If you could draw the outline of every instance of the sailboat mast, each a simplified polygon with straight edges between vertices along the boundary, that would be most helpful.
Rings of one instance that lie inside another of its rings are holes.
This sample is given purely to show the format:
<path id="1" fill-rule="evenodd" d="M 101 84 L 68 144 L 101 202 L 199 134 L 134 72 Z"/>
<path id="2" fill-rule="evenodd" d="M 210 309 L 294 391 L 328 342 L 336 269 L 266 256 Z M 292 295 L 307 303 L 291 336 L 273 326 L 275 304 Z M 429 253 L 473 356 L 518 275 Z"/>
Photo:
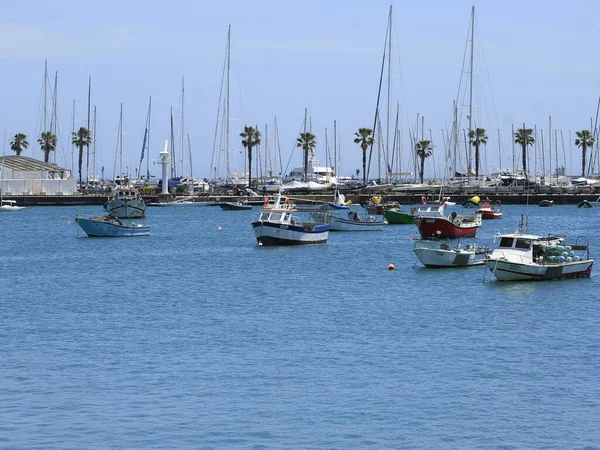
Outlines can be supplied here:
<path id="1" fill-rule="evenodd" d="M 89 76 L 88 87 L 88 92 L 87 115 L 87 128 L 89 134 L 90 126 L 90 115 L 91 93 L 91 76 Z M 89 145 L 87 145 L 86 148 L 86 155 L 87 153 L 86 162 L 86 183 L 89 183 L 89 160 L 90 154 Z"/>
<path id="2" fill-rule="evenodd" d="M 149 182 L 150 177 L 149 170 L 150 141 L 151 125 L 151 96 L 149 99 L 149 104 L 147 122 L 147 141 L 146 146 L 147 150 L 146 165 L 146 182 Z"/>
<path id="3" fill-rule="evenodd" d="M 268 126 L 266 123 L 265 125 L 264 137 L 265 141 L 264 162 L 264 170 L 263 177 L 267 178 L 268 173 L 270 177 L 271 176 L 272 170 L 269 171 L 269 167 L 270 157 L 268 143 Z M 263 178 L 263 184 L 267 181 L 269 181 Z"/>
<path id="4" fill-rule="evenodd" d="M 549 156 L 548 160 L 549 162 L 549 175 L 550 181 L 552 178 L 552 131 L 551 120 L 551 116 L 549 116 L 549 121 L 548 138 Z"/>
<path id="5" fill-rule="evenodd" d="M 75 100 L 74 98 L 72 105 L 72 132 L 71 136 L 73 136 L 75 132 Z M 71 171 L 73 174 L 74 170 L 74 152 L 75 146 L 73 142 L 72 141 L 71 150 Z"/>
<path id="6" fill-rule="evenodd" d="M 57 72 L 55 72 L 54 88 L 52 98 L 52 113 L 51 117 L 50 130 L 53 135 L 57 136 L 57 91 L 58 87 L 57 80 Z M 53 152 L 53 161 L 56 162 L 56 152 Z"/>
<path id="7" fill-rule="evenodd" d="M 173 113 L 172 108 L 171 106 L 170 112 L 170 116 L 171 138 L 171 177 L 173 180 L 176 176 L 176 170 L 175 151 L 174 138 L 174 134 Z"/>
<path id="8" fill-rule="evenodd" d="M 230 126 L 229 122 L 230 116 L 230 61 L 231 39 L 231 25 L 229 25 L 228 32 L 227 46 L 226 55 L 227 60 L 226 79 L 226 99 L 225 114 L 226 140 L 225 144 L 226 158 L 226 176 L 229 177 L 230 173 L 230 158 L 229 151 L 230 153 L 229 142 L 229 130 Z"/>
<path id="9" fill-rule="evenodd" d="M 92 166 L 93 174 L 96 179 L 97 175 L 96 154 L 96 140 L 97 118 L 97 113 L 96 106 L 94 106 L 93 117 L 93 124 L 92 141 L 93 145 L 92 150 L 92 159 L 93 163 Z"/>
<path id="10" fill-rule="evenodd" d="M 388 69 L 387 92 L 387 103 L 386 126 L 386 138 L 385 159 L 386 163 L 389 162 L 389 155 L 390 151 L 389 147 L 390 135 L 390 118 L 391 96 L 391 81 L 392 73 L 391 69 L 392 65 L 391 55 L 392 37 L 392 5 L 390 5 L 388 24 L 389 31 L 388 36 Z M 386 177 L 385 176 L 386 183 L 389 182 L 389 171 L 387 167 L 385 171 Z"/>
<path id="11" fill-rule="evenodd" d="M 184 113 L 185 109 L 184 96 L 185 91 L 184 86 L 184 78 L 182 75 L 181 96 L 181 138 L 180 136 L 181 142 L 181 170 L 180 172 L 183 176 L 184 172 L 184 165 L 185 143 L 185 120 Z"/>
<path id="12" fill-rule="evenodd" d="M 47 71 L 47 61 L 45 61 L 44 80 L 43 85 L 44 83 L 43 104 L 43 120 L 42 124 L 43 128 L 43 132 L 47 131 L 47 76 L 48 78 Z"/>
<path id="13" fill-rule="evenodd" d="M 471 32 L 470 55 L 470 61 L 469 84 L 469 104 L 468 127 L 468 132 L 467 136 L 470 136 L 472 129 L 472 117 L 473 95 L 473 80 L 474 60 L 473 56 L 474 52 L 474 30 L 475 10 L 475 6 L 472 6 L 471 23 Z M 471 162 L 471 147 L 469 144 L 468 149 L 468 176 L 469 178 L 472 169 Z"/>
<path id="14" fill-rule="evenodd" d="M 123 160 L 122 153 L 122 134 L 123 128 L 122 123 L 123 111 L 123 107 L 121 102 L 120 106 L 120 110 L 119 131 L 119 175 L 121 178 L 121 185 L 123 181 L 123 173 L 122 164 Z"/>
<path id="15" fill-rule="evenodd" d="M 338 176 L 337 168 L 337 137 L 336 120 L 334 120 L 333 128 L 334 138 L 333 136 L 334 150 L 334 160 L 333 171 L 334 175 L 337 177 Z"/>
<path id="16" fill-rule="evenodd" d="M 306 182 L 308 181 L 307 176 L 308 178 L 308 148 L 303 151 L 306 152 L 304 159 L 305 164 L 304 171 L 305 176 L 303 181 Z M 307 108 L 305 108 L 304 128 L 304 132 L 305 138 L 306 140 L 307 124 Z"/>

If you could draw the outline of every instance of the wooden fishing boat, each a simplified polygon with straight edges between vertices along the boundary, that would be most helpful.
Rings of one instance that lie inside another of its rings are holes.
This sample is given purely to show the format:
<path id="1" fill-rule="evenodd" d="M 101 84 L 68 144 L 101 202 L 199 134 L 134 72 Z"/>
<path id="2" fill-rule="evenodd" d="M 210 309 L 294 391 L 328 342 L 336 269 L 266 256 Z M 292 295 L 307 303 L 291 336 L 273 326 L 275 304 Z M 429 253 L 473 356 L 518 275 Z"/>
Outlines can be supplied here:
<path id="1" fill-rule="evenodd" d="M 150 226 L 132 222 L 126 224 L 114 216 L 103 216 L 85 217 L 77 215 L 75 219 L 76 223 L 80 226 L 89 237 L 123 237 L 148 236 L 150 231 Z"/>

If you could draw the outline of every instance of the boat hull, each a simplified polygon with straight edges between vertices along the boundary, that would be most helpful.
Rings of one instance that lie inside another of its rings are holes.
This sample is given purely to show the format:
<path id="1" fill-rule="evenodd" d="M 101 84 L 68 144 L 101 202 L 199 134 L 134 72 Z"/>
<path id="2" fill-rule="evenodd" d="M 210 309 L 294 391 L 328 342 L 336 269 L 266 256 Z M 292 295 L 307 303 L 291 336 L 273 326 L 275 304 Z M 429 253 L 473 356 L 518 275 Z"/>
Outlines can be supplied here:
<path id="1" fill-rule="evenodd" d="M 25 207 L 14 206 L 6 205 L 2 205 L 0 208 L 0 212 L 11 212 L 23 210 Z"/>
<path id="2" fill-rule="evenodd" d="M 332 216 L 329 220 L 330 231 L 379 231 L 383 229 L 383 221 L 368 221 L 361 220 L 357 221 L 353 220 L 349 220 L 338 217 Z"/>
<path id="3" fill-rule="evenodd" d="M 383 214 L 385 218 L 389 224 L 414 224 L 415 220 L 414 216 L 406 212 L 395 209 L 384 210 Z"/>
<path id="4" fill-rule="evenodd" d="M 229 202 L 222 202 L 224 203 L 219 203 L 220 208 L 223 210 L 229 211 L 244 210 L 252 210 L 252 205 L 244 204 L 240 204 Z"/>
<path id="5" fill-rule="evenodd" d="M 494 275 L 497 281 L 535 281 L 587 277 L 591 275 L 593 260 L 587 260 L 572 262 L 549 264 L 523 264 L 494 259 L 489 259 L 486 264 L 488 268 Z"/>
<path id="6" fill-rule="evenodd" d="M 348 210 L 349 208 L 349 206 L 342 204 L 330 202 L 328 203 L 329 209 L 330 209 L 336 210 L 334 209 L 341 210 Z"/>
<path id="7" fill-rule="evenodd" d="M 101 218 L 90 218 L 76 217 L 75 220 L 78 224 L 89 237 L 124 237 L 147 236 L 150 234 L 150 226 L 137 224 L 125 225 L 120 225 L 111 221 L 106 221 Z"/>
<path id="8" fill-rule="evenodd" d="M 482 214 L 482 219 L 487 220 L 494 219 L 498 219 L 502 218 L 502 213 L 500 212 L 496 212 L 492 210 L 481 210 Z"/>
<path id="9" fill-rule="evenodd" d="M 476 237 L 477 225 L 465 225 L 465 221 L 460 224 L 453 223 L 449 219 L 441 217 L 421 217 L 417 219 L 417 224 L 419 232 L 422 238 L 441 238 L 454 239 L 472 237 Z"/>
<path id="10" fill-rule="evenodd" d="M 321 244 L 326 243 L 327 241 L 330 228 L 328 224 L 315 225 L 314 223 L 309 223 L 293 225 L 256 221 L 251 224 L 253 228 L 258 244 L 267 246 L 290 245 Z"/>
<path id="11" fill-rule="evenodd" d="M 445 250 L 429 248 L 415 248 L 414 251 L 422 264 L 426 267 L 432 268 L 459 267 L 481 265 L 485 264 L 486 260 L 486 254 L 482 252 L 482 253 L 471 252 L 465 251 Z"/>
<path id="12" fill-rule="evenodd" d="M 146 205 L 143 200 L 133 199 L 113 199 L 105 204 L 104 207 L 108 214 L 120 218 L 128 218 L 132 219 L 145 217 Z"/>

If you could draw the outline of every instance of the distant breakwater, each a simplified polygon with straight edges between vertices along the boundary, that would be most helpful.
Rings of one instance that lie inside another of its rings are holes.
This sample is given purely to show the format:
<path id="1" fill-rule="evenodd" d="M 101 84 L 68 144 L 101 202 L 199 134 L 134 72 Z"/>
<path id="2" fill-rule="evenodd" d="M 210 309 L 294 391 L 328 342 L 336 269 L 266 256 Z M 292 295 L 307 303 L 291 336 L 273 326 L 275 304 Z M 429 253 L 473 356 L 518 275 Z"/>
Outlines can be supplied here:
<path id="1" fill-rule="evenodd" d="M 550 200 L 557 204 L 573 205 L 585 200 L 594 201 L 598 200 L 598 194 L 553 194 L 529 193 L 473 194 L 461 194 L 455 195 L 449 194 L 451 201 L 459 205 L 476 195 L 483 199 L 488 198 L 494 202 L 499 201 L 503 204 L 512 204 L 517 205 L 536 204 L 543 200 Z M 25 196 L 7 196 L 3 199 L 15 200 L 18 205 L 27 207 L 44 206 L 61 206 L 102 205 L 110 199 L 107 195 L 62 195 L 58 196 L 46 195 L 29 195 Z M 372 197 L 381 197 L 383 202 L 397 202 L 402 205 L 411 205 L 422 201 L 423 194 L 389 193 L 382 194 L 378 193 L 346 193 L 346 200 L 350 200 L 354 204 L 368 203 Z M 252 204 L 259 205 L 263 203 L 263 196 L 256 197 L 215 195 L 185 197 L 195 202 L 202 202 L 208 204 L 215 204 L 228 201 L 245 200 Z M 320 194 L 293 194 L 285 194 L 297 203 L 330 202 L 334 200 L 334 193 Z M 158 196 L 145 196 L 144 200 L 149 204 L 158 203 Z M 426 194 L 427 201 L 439 201 L 439 195 Z M 171 197 L 175 199 L 182 197 Z"/>

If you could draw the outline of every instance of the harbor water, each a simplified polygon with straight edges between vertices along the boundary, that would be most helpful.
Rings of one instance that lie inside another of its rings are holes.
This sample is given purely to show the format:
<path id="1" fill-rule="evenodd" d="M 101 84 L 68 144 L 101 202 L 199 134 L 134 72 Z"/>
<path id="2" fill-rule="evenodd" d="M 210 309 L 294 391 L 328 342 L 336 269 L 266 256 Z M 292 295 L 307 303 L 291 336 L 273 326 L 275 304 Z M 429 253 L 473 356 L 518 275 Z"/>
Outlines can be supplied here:
<path id="1" fill-rule="evenodd" d="M 74 222 L 75 214 L 103 214 L 100 206 L 38 207 L 0 215 L 1 256 L 0 261 L 0 449 L 166 448 L 215 449 L 599 449 L 600 441 L 600 268 L 588 279 L 541 282 L 497 283 L 483 267 L 452 269 L 424 269 L 411 251 L 417 234 L 416 225 L 385 226 L 382 231 L 330 233 L 327 245 L 292 247 L 258 247 L 250 223 L 255 211 L 228 211 L 206 206 L 148 208 L 146 223 L 152 226 L 150 237 L 104 239 L 86 237 Z M 565 233 L 571 243 L 580 235 L 589 238 L 592 258 L 600 254 L 600 207 L 580 210 L 573 205 L 547 207 L 503 206 L 503 219 L 484 222 L 475 241 L 493 248 L 495 233 L 515 231 L 521 214 L 528 216 L 529 233 Z"/>

